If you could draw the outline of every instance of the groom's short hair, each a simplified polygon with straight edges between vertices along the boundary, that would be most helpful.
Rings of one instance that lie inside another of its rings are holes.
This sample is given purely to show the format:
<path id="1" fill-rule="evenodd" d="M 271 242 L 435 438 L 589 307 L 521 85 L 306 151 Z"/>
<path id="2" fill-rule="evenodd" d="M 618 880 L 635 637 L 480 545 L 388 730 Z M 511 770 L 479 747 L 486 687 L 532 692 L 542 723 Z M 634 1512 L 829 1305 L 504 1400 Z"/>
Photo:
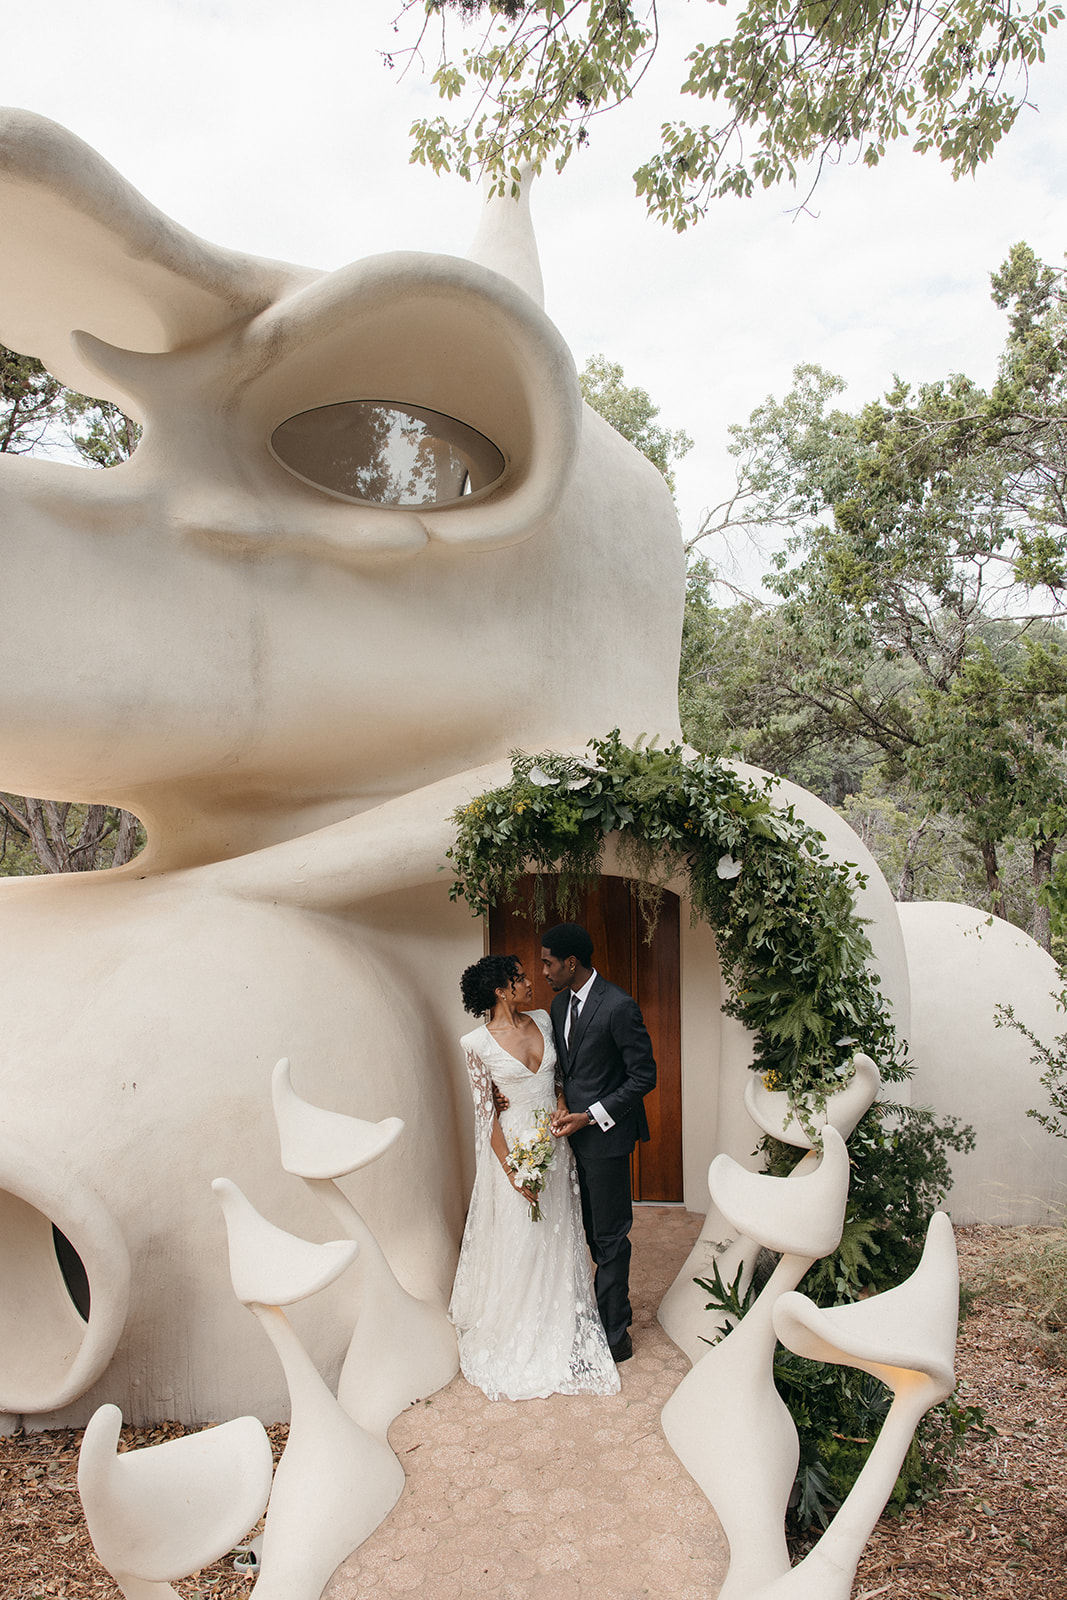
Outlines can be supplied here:
<path id="1" fill-rule="evenodd" d="M 542 936 L 542 945 L 553 956 L 561 960 L 573 955 L 582 967 L 591 968 L 593 959 L 593 942 L 586 929 L 576 923 L 562 923 L 547 930 Z"/>

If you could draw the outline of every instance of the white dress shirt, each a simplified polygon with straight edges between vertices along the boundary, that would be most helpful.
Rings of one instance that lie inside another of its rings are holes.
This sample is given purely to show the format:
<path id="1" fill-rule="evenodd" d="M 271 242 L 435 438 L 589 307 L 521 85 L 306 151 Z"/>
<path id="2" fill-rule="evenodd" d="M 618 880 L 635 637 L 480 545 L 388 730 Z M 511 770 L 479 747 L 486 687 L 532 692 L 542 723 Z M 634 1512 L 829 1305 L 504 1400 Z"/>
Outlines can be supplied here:
<path id="1" fill-rule="evenodd" d="M 580 990 L 571 990 L 571 995 L 578 1000 L 577 1012 L 575 1012 L 570 999 L 564 1026 L 564 1040 L 569 1045 L 570 1039 L 571 1019 L 580 1015 L 597 976 L 596 968 L 592 970 L 590 977 Z M 615 1121 L 606 1111 L 600 1102 L 595 1102 L 586 1109 L 590 1117 L 604 1132 L 615 1126 Z"/>

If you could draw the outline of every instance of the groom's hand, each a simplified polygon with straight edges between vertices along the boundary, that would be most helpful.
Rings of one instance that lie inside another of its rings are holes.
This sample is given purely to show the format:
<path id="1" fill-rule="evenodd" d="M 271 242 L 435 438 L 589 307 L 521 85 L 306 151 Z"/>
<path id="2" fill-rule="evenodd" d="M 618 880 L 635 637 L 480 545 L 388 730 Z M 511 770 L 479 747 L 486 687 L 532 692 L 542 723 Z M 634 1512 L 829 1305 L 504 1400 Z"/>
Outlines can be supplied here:
<path id="1" fill-rule="evenodd" d="M 510 1103 L 508 1097 L 501 1092 L 495 1083 L 492 1084 L 492 1090 L 494 1105 L 496 1112 L 498 1116 L 508 1109 Z"/>
<path id="2" fill-rule="evenodd" d="M 558 1137 L 567 1137 L 590 1126 L 591 1122 L 587 1112 L 567 1112 L 562 1114 L 557 1112 L 551 1123 L 551 1132 Z"/>

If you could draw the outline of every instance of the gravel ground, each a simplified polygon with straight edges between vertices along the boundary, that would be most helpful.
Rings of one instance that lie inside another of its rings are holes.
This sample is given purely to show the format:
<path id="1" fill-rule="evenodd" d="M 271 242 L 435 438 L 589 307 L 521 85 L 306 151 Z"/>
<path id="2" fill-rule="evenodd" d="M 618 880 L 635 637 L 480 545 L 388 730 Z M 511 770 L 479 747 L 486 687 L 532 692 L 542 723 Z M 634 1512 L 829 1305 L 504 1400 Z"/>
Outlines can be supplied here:
<path id="1" fill-rule="evenodd" d="M 890 1600 L 1067 1600 L 1067 1370 L 1043 1349 L 1021 1303 L 1006 1299 L 1001 1288 L 980 1293 L 962 1326 L 957 1349 L 957 1395 L 962 1403 L 980 1406 L 996 1434 L 988 1441 L 966 1442 L 958 1460 L 958 1481 L 938 1501 L 898 1522 L 884 1517 L 872 1536 L 856 1577 L 855 1600 L 885 1595 Z M 962 1282 L 973 1285 L 993 1276 L 1004 1284 L 998 1268 L 1010 1239 L 1038 1231 L 978 1226 L 957 1231 Z"/>
<path id="2" fill-rule="evenodd" d="M 389 1436 L 409 1475 L 405 1494 L 387 1521 L 338 1571 L 327 1592 L 330 1600 L 383 1600 L 412 1593 L 429 1600 L 485 1595 L 517 1600 L 712 1600 L 725 1568 L 725 1550 L 715 1517 L 662 1440 L 657 1412 L 686 1366 L 654 1321 L 654 1307 L 694 1238 L 700 1219 L 675 1208 L 642 1208 L 635 1231 L 635 1359 L 622 1368 L 623 1390 L 619 1397 L 492 1404 L 460 1379 L 396 1420 Z M 853 1600 L 1067 1600 L 1067 1370 L 1039 1347 L 1020 1299 L 1013 1302 L 1004 1253 L 1021 1232 L 980 1226 L 958 1232 L 963 1282 L 993 1281 L 963 1322 L 957 1360 L 961 1399 L 982 1407 L 996 1434 L 964 1445 L 957 1481 L 934 1506 L 878 1525 L 859 1569 Z M 5 1600 L 114 1600 L 119 1591 L 97 1563 L 83 1523 L 75 1483 L 79 1432 L 61 1430 L 0 1439 L 0 1595 Z M 223 1561 L 174 1587 L 185 1600 L 244 1600 L 252 1585 Z M 184 1431 L 177 1425 L 124 1431 L 128 1448 L 159 1442 Z M 276 1451 L 284 1443 L 284 1429 L 274 1429 Z"/>

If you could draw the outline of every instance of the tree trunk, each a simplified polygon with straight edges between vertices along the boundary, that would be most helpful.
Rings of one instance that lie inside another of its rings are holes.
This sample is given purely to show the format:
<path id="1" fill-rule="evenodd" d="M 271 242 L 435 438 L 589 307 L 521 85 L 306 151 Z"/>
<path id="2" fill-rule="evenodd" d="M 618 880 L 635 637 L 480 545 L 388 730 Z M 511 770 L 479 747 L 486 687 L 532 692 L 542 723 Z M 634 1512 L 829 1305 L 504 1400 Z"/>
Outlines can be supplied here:
<path id="1" fill-rule="evenodd" d="M 1041 889 L 1051 880 L 1053 860 L 1058 840 L 1054 838 L 1035 842 L 1033 849 L 1032 880 L 1034 891 L 1034 901 L 1030 933 L 1043 949 L 1051 953 L 1050 908 L 1040 900 Z"/>
<path id="2" fill-rule="evenodd" d="M 979 846 L 991 900 L 991 907 L 993 914 L 1006 921 L 1008 920 L 1006 906 L 999 871 L 997 852 L 995 843 L 982 841 Z"/>
<path id="3" fill-rule="evenodd" d="M 54 811 L 54 803 L 26 796 L 25 823 L 31 846 L 44 869 L 52 874 L 69 870 L 69 854 L 65 849 L 53 847 L 53 841 L 49 834 L 47 810 L 50 806 Z M 65 847 L 65 836 L 62 843 Z"/>
<path id="4" fill-rule="evenodd" d="M 899 876 L 895 898 L 899 902 L 910 902 L 914 897 L 915 857 L 920 843 L 930 822 L 930 817 L 927 813 L 907 838 L 903 865 Z"/>
<path id="5" fill-rule="evenodd" d="M 114 834 L 114 848 L 108 865 L 121 866 L 131 860 L 136 849 L 139 822 L 135 815 L 121 809 L 95 804 L 86 806 L 77 839 L 72 843 L 68 836 L 71 803 L 0 794 L 0 813 L 4 821 L 4 845 L 6 849 L 7 827 L 11 824 L 24 836 L 42 869 L 48 873 L 92 871 L 99 867 L 102 847 L 110 835 Z"/>
<path id="6" fill-rule="evenodd" d="M 112 866 L 117 867 L 125 864 L 132 859 L 135 851 L 139 823 L 137 817 L 121 808 L 117 813 L 118 824 Z"/>
<path id="7" fill-rule="evenodd" d="M 93 871 L 97 866 L 101 844 L 109 830 L 108 808 L 98 804 L 90 804 L 86 809 L 83 823 L 76 842 L 69 850 L 69 871 Z M 64 815 L 64 837 L 66 818 Z"/>

